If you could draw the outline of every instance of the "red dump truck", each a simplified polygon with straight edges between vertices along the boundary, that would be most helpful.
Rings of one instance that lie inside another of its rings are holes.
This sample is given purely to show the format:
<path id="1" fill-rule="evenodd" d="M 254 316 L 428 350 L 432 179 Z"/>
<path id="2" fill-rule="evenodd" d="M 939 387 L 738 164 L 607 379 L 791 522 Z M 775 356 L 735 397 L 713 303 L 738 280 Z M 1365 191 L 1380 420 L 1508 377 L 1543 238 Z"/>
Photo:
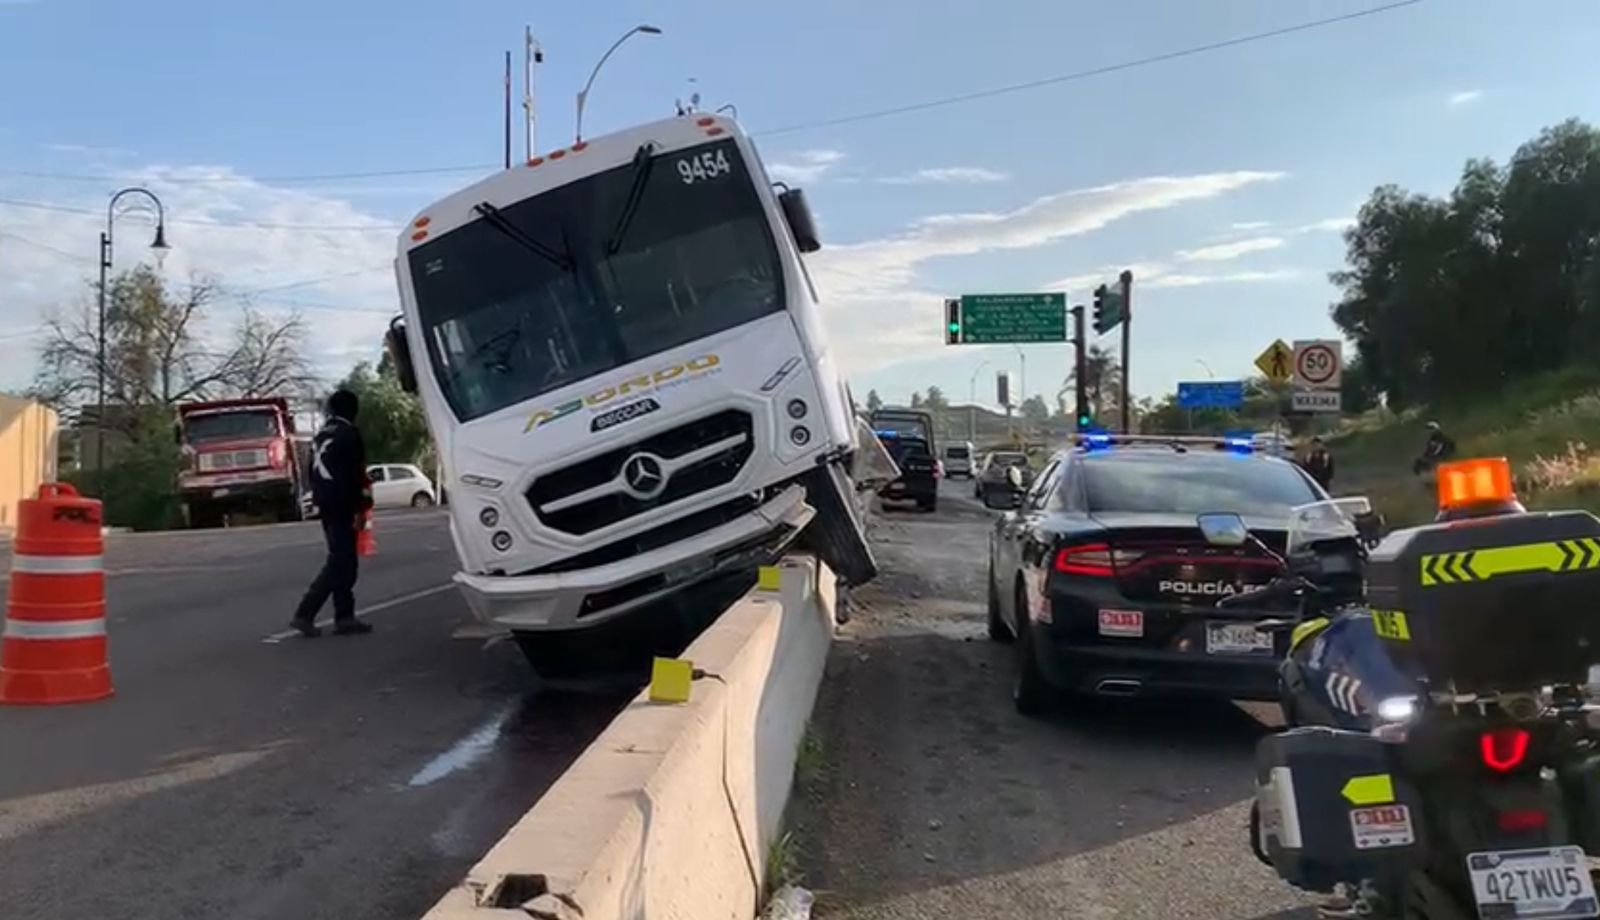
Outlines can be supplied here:
<path id="1" fill-rule="evenodd" d="M 286 521 L 299 520 L 311 511 L 307 497 L 307 477 L 310 462 L 308 438 L 296 433 L 293 415 L 285 397 L 190 402 L 179 406 L 176 434 L 184 458 L 177 483 L 186 523 L 191 528 L 220 526 L 247 517 Z"/>

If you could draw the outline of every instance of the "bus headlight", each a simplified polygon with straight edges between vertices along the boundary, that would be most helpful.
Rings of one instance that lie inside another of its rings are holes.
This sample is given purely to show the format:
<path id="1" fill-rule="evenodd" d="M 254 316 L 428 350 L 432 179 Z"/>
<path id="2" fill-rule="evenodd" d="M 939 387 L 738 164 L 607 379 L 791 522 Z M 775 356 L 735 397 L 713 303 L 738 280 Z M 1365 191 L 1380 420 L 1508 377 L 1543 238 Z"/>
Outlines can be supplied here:
<path id="1" fill-rule="evenodd" d="M 492 529 L 498 525 L 500 519 L 498 510 L 493 507 L 485 507 L 480 511 L 479 518 L 480 523 L 486 528 Z"/>
<path id="2" fill-rule="evenodd" d="M 790 430 L 790 438 L 792 443 L 798 446 L 803 446 L 809 443 L 811 439 L 811 432 L 804 426 L 796 426 Z"/>
<path id="3" fill-rule="evenodd" d="M 800 399 L 796 398 L 790 400 L 787 405 L 787 411 L 791 419 L 798 420 L 804 418 L 808 411 L 807 403 Z"/>
<path id="4" fill-rule="evenodd" d="M 507 531 L 498 531 L 491 537 L 491 544 L 497 551 L 504 552 L 510 549 L 513 543 L 513 538 Z"/>

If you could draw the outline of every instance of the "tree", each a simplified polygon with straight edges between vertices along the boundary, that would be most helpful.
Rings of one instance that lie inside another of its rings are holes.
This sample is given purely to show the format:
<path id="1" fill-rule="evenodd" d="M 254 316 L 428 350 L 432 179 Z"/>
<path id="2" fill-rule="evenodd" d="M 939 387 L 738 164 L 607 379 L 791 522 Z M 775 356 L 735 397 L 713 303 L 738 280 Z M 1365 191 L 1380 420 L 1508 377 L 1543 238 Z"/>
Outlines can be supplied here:
<path id="1" fill-rule="evenodd" d="M 1354 344 L 1360 370 L 1352 396 L 1369 406 L 1381 395 L 1394 409 L 1429 402 L 1478 399 L 1530 374 L 1590 360 L 1600 341 L 1600 144 L 1600 131 L 1573 119 L 1546 130 L 1518 149 L 1505 168 L 1483 158 L 1467 161 L 1455 188 L 1446 199 L 1410 194 L 1391 184 L 1375 189 L 1346 235 L 1346 267 L 1330 276 L 1342 293 L 1330 312 L 1336 324 Z"/>
<path id="2" fill-rule="evenodd" d="M 277 323 L 247 307 L 219 349 L 207 337 L 207 312 L 219 289 L 212 281 L 191 280 L 183 292 L 171 293 L 153 270 L 143 265 L 108 280 L 106 302 L 105 402 L 108 406 L 169 408 L 181 402 L 232 396 L 304 395 L 314 380 L 303 351 L 307 328 L 297 314 Z M 74 310 L 57 312 L 47 318 L 32 395 L 59 409 L 91 407 L 98 397 L 98 312 L 91 301 Z M 140 412 L 104 413 L 105 422 L 130 436 L 144 424 Z"/>
<path id="3" fill-rule="evenodd" d="M 338 385 L 355 393 L 360 401 L 359 422 L 370 463 L 424 463 L 431 450 L 431 442 L 420 400 L 402 389 L 392 369 L 381 364 L 376 374 L 369 362 L 359 362 Z"/>
<path id="4" fill-rule="evenodd" d="M 910 400 L 910 407 L 915 409 L 923 407 L 923 402 L 921 393 L 917 391 L 913 391 Z"/>
<path id="5" fill-rule="evenodd" d="M 883 401 L 875 389 L 869 389 L 866 399 L 866 406 L 869 413 L 877 411 L 883 407 Z"/>
<path id="6" fill-rule="evenodd" d="M 930 386 L 922 403 L 931 412 L 943 411 L 949 407 L 949 403 L 939 386 Z"/>
<path id="7" fill-rule="evenodd" d="M 1022 419 L 1029 424 L 1039 425 L 1048 421 L 1050 417 L 1049 409 L 1042 396 L 1036 394 L 1026 398 L 1021 404 L 1019 410 Z"/>
<path id="8" fill-rule="evenodd" d="M 1101 345 L 1091 345 L 1085 359 L 1085 382 L 1086 398 L 1091 416 L 1098 421 L 1106 420 L 1120 405 L 1118 398 L 1121 390 L 1120 366 L 1115 355 Z M 1075 367 L 1063 382 L 1062 388 L 1056 396 L 1064 415 L 1076 409 L 1076 394 L 1077 372 Z"/>

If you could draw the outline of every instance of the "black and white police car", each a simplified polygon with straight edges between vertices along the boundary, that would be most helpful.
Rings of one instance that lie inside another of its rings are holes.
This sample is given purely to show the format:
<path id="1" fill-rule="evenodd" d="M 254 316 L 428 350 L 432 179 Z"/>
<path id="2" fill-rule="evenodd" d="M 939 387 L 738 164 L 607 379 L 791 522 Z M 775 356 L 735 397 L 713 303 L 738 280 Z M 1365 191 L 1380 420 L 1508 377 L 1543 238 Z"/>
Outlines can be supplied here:
<path id="1" fill-rule="evenodd" d="M 1276 563 L 1255 547 L 1211 547 L 1197 528 L 1198 513 L 1235 511 L 1273 552 L 1283 552 L 1291 508 L 1327 498 L 1322 489 L 1294 463 L 1256 452 L 1250 434 L 1211 438 L 1093 434 L 1079 435 L 1075 446 L 1059 453 L 996 522 L 989 541 L 988 608 L 989 636 L 998 641 L 1016 640 L 1017 662 L 1014 696 L 1018 711 L 1034 715 L 1069 695 L 1201 694 L 1240 699 L 1277 700 L 1277 664 L 1290 638 L 1284 632 L 1258 629 L 1256 623 L 1287 611 L 1216 607 L 1218 600 L 1266 583 L 1277 572 Z"/>

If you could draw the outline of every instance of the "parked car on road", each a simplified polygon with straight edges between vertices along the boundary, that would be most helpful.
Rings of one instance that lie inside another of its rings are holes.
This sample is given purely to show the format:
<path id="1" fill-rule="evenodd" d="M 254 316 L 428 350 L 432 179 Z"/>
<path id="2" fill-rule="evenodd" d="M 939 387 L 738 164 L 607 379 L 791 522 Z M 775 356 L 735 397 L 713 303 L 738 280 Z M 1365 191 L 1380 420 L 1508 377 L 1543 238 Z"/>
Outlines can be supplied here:
<path id="1" fill-rule="evenodd" d="M 374 507 L 380 508 L 412 507 L 417 508 L 430 507 L 437 504 L 438 494 L 433 483 L 417 466 L 409 464 L 379 464 L 368 466 L 368 473 L 372 483 Z"/>
<path id="2" fill-rule="evenodd" d="M 951 478 L 960 477 L 972 478 L 974 474 L 974 452 L 971 442 L 958 442 L 946 446 L 943 453 L 943 465 L 947 476 Z"/>
<path id="3" fill-rule="evenodd" d="M 934 458 L 926 441 L 917 436 L 880 433 L 879 437 L 901 471 L 900 477 L 882 486 L 879 491 L 880 500 L 889 501 L 915 501 L 923 511 L 937 510 L 938 479 L 941 475 L 938 460 Z"/>
<path id="4" fill-rule="evenodd" d="M 1262 620 L 1285 617 L 1285 610 L 1217 606 L 1220 600 L 1262 586 L 1277 572 L 1292 508 L 1326 499 L 1324 491 L 1293 463 L 1255 453 L 1248 443 L 1144 442 L 1107 435 L 1102 443 L 1061 451 L 1046 467 L 1015 509 L 998 518 L 990 540 L 988 612 L 990 638 L 1017 642 L 1016 708 L 1026 714 L 1037 714 L 1062 693 L 1126 696 L 1166 693 L 1260 700 L 1278 699 L 1278 662 L 1290 642 L 1286 632 L 1258 628 Z M 1259 544 L 1221 549 L 1206 542 L 1196 516 L 1217 510 L 1242 515 Z"/>
<path id="5" fill-rule="evenodd" d="M 1033 476 L 1026 454 L 1020 451 L 992 451 L 984 457 L 975 476 L 974 496 L 989 505 L 991 496 L 1003 497 L 1010 495 L 1006 470 L 1013 467 L 1017 468 L 1021 477 L 1021 485 L 1025 488 L 1031 484 Z M 990 507 L 1002 507 L 1004 503 L 996 503 Z"/>

